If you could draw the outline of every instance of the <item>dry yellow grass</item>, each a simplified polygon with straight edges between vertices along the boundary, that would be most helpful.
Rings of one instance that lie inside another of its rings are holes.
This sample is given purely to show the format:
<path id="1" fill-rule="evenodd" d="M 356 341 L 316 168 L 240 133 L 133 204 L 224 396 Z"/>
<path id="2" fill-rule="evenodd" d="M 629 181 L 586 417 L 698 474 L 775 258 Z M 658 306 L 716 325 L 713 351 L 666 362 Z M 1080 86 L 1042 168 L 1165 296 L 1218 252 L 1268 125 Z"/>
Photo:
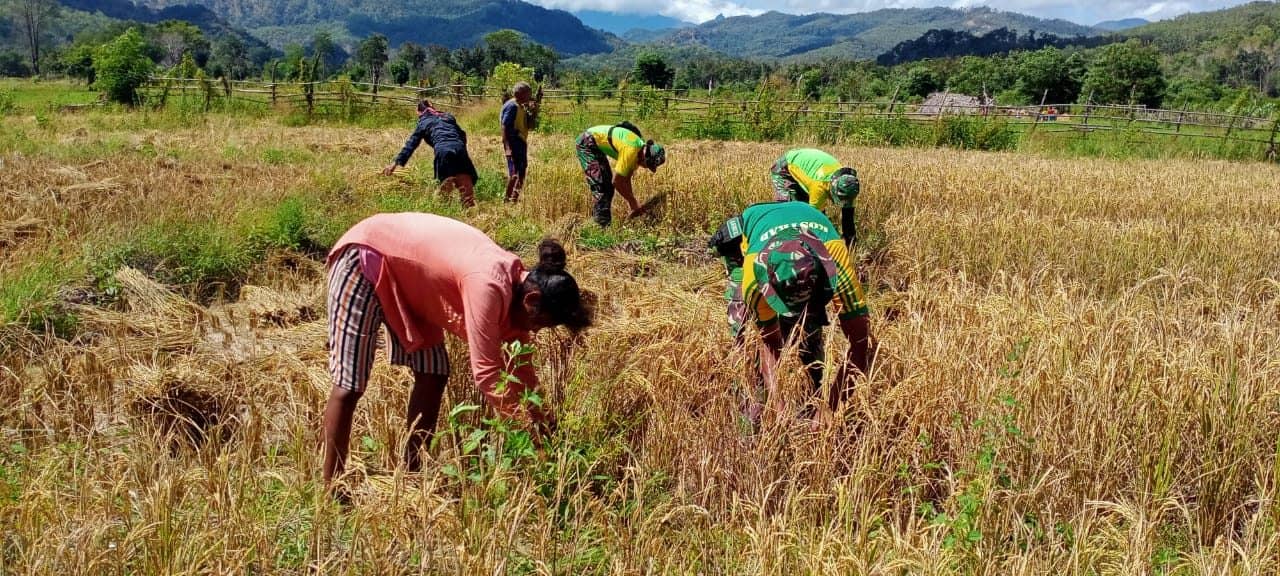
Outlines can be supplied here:
<path id="1" fill-rule="evenodd" d="M 863 175 L 860 217 L 882 237 L 861 252 L 882 350 L 874 371 L 836 421 L 816 433 L 802 423 L 776 417 L 760 435 L 745 435 L 737 419 L 737 389 L 748 364 L 724 333 L 720 270 L 691 241 L 743 204 L 767 198 L 767 167 L 784 145 L 674 141 L 667 168 L 638 178 L 638 194 L 669 193 L 664 209 L 620 237 L 655 236 L 662 245 L 592 250 L 571 244 L 570 269 L 602 298 L 600 325 L 569 356 L 552 333 L 538 339 L 544 377 L 563 421 L 560 443 L 534 460 L 463 482 L 446 472 L 465 463 L 456 436 L 445 432 L 424 473 L 412 476 L 396 468 L 407 375 L 380 362 L 356 417 L 351 509 L 330 503 L 319 487 L 318 423 L 326 388 L 321 269 L 285 254 L 256 267 L 238 301 L 199 305 L 127 269 L 118 276 L 123 300 L 111 308 L 79 304 L 80 336 L 71 343 L 0 327 L 0 395 L 0 573 L 744 573 L 995 574 L 1276 573 L 1280 564 L 1280 168 L 1211 162 L 1064 160 L 939 150 L 833 149 Z M 0 274 L 16 274 L 41 259 L 119 242 L 138 226 L 162 220 L 227 223 L 296 194 L 313 196 L 336 222 L 369 214 L 391 198 L 430 194 L 416 182 L 375 176 L 406 135 L 402 129 L 285 128 L 268 121 L 215 117 L 196 127 L 155 127 L 133 116 L 102 115 L 44 130 L 25 118 L 4 120 L 35 145 L 5 153 L 0 206 Z M 586 192 L 567 135 L 536 135 L 525 202 L 512 208 L 489 200 L 462 217 L 491 232 L 520 221 L 566 239 L 585 238 Z M 497 136 L 472 127 L 472 151 L 484 171 L 499 169 Z M 462 369 L 447 391 L 446 407 L 475 399 Z M 804 384 L 794 373 L 783 388 L 797 402 Z M 454 366 L 464 367 L 464 347 L 453 342 Z"/>

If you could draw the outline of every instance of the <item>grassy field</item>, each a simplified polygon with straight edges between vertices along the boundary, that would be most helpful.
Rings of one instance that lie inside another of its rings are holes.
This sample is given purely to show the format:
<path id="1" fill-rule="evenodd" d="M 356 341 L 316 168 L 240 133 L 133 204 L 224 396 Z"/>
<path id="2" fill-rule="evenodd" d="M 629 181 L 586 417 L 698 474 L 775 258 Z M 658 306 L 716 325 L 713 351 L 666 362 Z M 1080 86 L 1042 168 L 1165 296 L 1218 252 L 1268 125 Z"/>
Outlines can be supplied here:
<path id="1" fill-rule="evenodd" d="M 59 81 L 35 82 L 23 79 L 0 78 L 0 93 L 12 94 L 11 104 L 17 107 L 29 110 L 66 105 L 85 104 L 97 101 L 100 95 L 81 84 Z"/>
<path id="2" fill-rule="evenodd" d="M 378 176 L 405 138 L 410 123 L 293 126 L 275 117 L 105 111 L 49 115 L 21 111 L 3 117 L 0 142 L 0 395 L 0 574 L 415 573 L 1262 574 L 1280 570 L 1280 167 L 1216 161 L 1112 160 L 946 150 L 831 147 L 862 175 L 859 258 L 882 351 L 848 407 L 821 430 L 779 415 L 753 436 L 740 424 L 738 388 L 749 365 L 723 327 L 722 269 L 703 249 L 706 236 L 722 218 L 768 196 L 767 168 L 785 144 L 675 140 L 665 168 L 636 177 L 640 197 L 667 196 L 651 217 L 602 232 L 588 222 L 586 192 L 568 134 L 533 135 L 530 181 L 521 205 L 501 204 L 500 146 L 493 109 L 462 114 L 481 173 L 479 208 L 466 210 L 434 191 L 425 147 L 402 178 Z M 380 362 L 356 416 L 348 509 L 325 497 L 319 478 L 319 419 L 327 389 L 322 271 L 318 256 L 350 224 L 373 212 L 429 210 L 468 220 L 525 257 L 545 234 L 568 242 L 570 270 L 602 300 L 600 324 L 576 348 L 554 333 L 536 342 L 547 394 L 561 415 L 562 430 L 547 451 L 525 451 L 504 424 L 481 425 L 460 342 L 449 343 L 454 366 L 441 433 L 423 474 L 397 468 L 408 374 Z M 799 403 L 805 385 L 793 359 L 784 394 Z"/>

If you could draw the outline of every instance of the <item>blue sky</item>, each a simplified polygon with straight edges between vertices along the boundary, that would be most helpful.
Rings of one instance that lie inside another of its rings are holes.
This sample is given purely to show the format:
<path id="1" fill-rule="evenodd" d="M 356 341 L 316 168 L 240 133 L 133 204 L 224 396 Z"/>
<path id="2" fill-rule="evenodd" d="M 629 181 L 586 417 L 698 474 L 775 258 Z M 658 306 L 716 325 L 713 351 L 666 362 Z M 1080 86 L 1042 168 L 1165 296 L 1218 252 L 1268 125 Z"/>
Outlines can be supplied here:
<path id="1" fill-rule="evenodd" d="M 1173 0 L 1153 2 L 1142 2 L 1127 0 L 841 0 L 529 0 L 536 4 L 569 10 L 598 10 L 623 13 L 660 14 L 694 22 L 701 22 L 722 14 L 727 15 L 756 14 L 770 10 L 799 14 L 817 12 L 853 13 L 885 8 L 903 8 L 941 6 L 958 8 L 982 6 L 1047 18 L 1062 18 L 1085 24 L 1122 18 L 1139 17 L 1154 20 L 1170 18 L 1184 13 L 1214 10 L 1242 4 L 1246 0 Z"/>

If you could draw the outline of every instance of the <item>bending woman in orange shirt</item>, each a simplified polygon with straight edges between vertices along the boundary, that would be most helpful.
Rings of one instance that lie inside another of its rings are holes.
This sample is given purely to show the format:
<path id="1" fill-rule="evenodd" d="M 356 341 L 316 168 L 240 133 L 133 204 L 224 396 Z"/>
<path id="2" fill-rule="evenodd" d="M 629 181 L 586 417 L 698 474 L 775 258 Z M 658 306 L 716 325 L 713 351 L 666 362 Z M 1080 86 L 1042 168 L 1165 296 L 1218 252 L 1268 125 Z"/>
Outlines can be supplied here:
<path id="1" fill-rule="evenodd" d="M 592 324 L 592 311 L 573 277 L 565 269 L 565 249 L 555 240 L 544 240 L 539 247 L 539 263 L 529 272 L 517 256 L 503 249 L 478 229 L 445 217 L 421 213 L 377 214 L 353 226 L 336 244 L 328 258 L 329 369 L 334 381 L 324 413 L 324 455 L 323 474 L 326 484 L 342 472 L 347 454 L 354 411 L 369 378 L 380 325 L 388 326 L 391 364 L 409 366 L 415 375 L 407 412 L 410 434 L 405 453 L 405 465 L 410 471 L 420 468 L 419 453 L 433 433 L 450 368 L 443 338 L 446 330 L 468 343 L 471 369 L 477 387 L 500 414 L 527 419 L 542 436 L 554 429 L 554 415 L 520 400 L 525 392 L 538 389 L 536 370 L 528 361 L 509 363 L 502 346 L 512 340 L 529 343 L 531 331 L 562 325 L 578 332 Z M 501 383 L 501 374 L 508 365 L 519 365 L 511 371 L 515 377 Z"/>

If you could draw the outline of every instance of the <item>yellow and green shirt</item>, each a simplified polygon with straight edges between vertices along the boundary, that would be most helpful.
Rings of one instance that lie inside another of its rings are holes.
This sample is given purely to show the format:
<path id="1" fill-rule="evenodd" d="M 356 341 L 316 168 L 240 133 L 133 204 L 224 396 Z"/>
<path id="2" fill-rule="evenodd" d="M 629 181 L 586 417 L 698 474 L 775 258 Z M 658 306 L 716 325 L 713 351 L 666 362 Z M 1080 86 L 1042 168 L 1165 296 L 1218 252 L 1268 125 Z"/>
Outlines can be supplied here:
<path id="1" fill-rule="evenodd" d="M 817 149 L 806 148 L 791 150 L 785 153 L 784 158 L 790 175 L 802 186 L 809 196 L 809 204 L 820 210 L 832 199 L 831 186 L 834 173 L 843 166 L 836 158 L 825 152 Z M 851 201 L 843 203 L 851 207 Z"/>
<path id="2" fill-rule="evenodd" d="M 639 165 L 641 153 L 645 144 L 642 138 L 626 128 L 609 125 L 598 125 L 587 129 L 594 139 L 598 147 L 608 156 L 616 160 L 614 171 L 621 176 L 630 177 Z M 612 139 L 609 137 L 612 129 Z"/>
<path id="3" fill-rule="evenodd" d="M 514 97 L 505 102 L 500 112 L 500 123 L 510 142 L 517 138 L 523 143 L 528 142 L 528 135 L 531 122 L 527 108 L 518 104 Z"/>
<path id="4" fill-rule="evenodd" d="M 776 240 L 797 239 L 812 243 L 807 246 L 818 258 L 827 275 L 828 284 L 839 316 L 842 320 L 869 314 L 864 294 L 845 243 L 837 233 L 834 225 L 823 213 L 812 206 L 801 202 L 789 201 L 756 204 L 749 207 L 742 213 L 744 265 L 741 269 L 741 294 L 745 312 L 754 314 L 758 325 L 770 324 L 777 319 L 778 312 L 766 301 L 760 283 L 768 281 L 758 277 L 756 263 L 762 250 Z"/>

